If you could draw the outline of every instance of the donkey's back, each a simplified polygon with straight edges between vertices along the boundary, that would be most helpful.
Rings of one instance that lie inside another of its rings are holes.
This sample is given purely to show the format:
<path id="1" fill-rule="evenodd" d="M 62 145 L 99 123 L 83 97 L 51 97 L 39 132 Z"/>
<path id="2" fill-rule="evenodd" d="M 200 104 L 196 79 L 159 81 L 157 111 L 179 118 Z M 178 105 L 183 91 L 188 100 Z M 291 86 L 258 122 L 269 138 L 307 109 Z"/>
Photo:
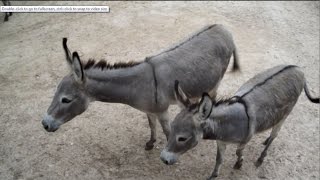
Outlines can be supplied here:
<path id="1" fill-rule="evenodd" d="M 232 53 L 234 56 L 234 69 L 238 69 L 237 61 L 236 48 L 231 33 L 222 25 L 217 24 L 208 26 L 199 31 L 180 43 L 166 50 L 155 56 L 149 58 L 149 62 L 153 64 L 155 68 L 156 75 L 159 80 L 159 86 L 166 95 L 174 99 L 173 91 L 174 87 L 174 80 L 178 80 L 188 96 L 191 97 L 200 97 L 203 91 L 211 91 L 216 88 L 223 76 L 228 66 Z"/>
<path id="2" fill-rule="evenodd" d="M 286 118 L 296 103 L 304 87 L 305 83 L 305 78 L 303 72 L 301 72 L 297 66 L 289 65 L 280 65 L 263 72 L 257 75 L 246 83 L 237 91 L 236 96 L 240 96 L 247 104 L 249 118 L 252 123 L 252 130 L 256 132 L 263 131 L 272 127 L 278 123 Z"/>

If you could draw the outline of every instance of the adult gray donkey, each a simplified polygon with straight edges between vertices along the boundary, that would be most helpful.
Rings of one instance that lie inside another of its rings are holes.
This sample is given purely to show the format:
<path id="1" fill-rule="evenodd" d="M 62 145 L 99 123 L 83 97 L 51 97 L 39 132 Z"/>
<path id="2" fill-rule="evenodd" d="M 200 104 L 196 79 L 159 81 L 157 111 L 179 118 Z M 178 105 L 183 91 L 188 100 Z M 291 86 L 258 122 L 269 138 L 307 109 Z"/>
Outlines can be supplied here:
<path id="1" fill-rule="evenodd" d="M 89 59 L 83 66 L 76 51 L 72 56 L 67 46 L 67 39 L 63 38 L 63 47 L 66 55 L 66 59 L 71 69 L 71 73 L 63 78 L 58 87 L 52 102 L 42 122 L 43 126 L 47 131 L 52 132 L 56 131 L 60 125 L 72 119 L 86 110 L 90 102 L 95 101 L 100 101 L 114 103 L 124 103 L 147 114 L 148 119 L 151 130 L 151 138 L 146 144 L 145 150 L 151 150 L 156 139 L 156 119 L 158 118 L 162 127 L 163 131 L 168 139 L 170 129 L 169 125 L 168 110 L 169 105 L 175 103 L 176 99 L 174 95 L 174 80 L 176 79 L 180 81 L 183 88 L 189 97 L 200 98 L 204 90 L 214 96 L 219 83 L 223 77 L 229 63 L 230 59 L 233 53 L 234 59 L 233 70 L 238 69 L 236 48 L 231 33 L 225 29 L 222 25 L 212 25 L 204 28 L 179 44 L 157 55 L 151 57 L 147 57 L 145 61 L 136 63 L 118 63 L 111 65 L 102 60 L 98 62 Z"/>
<path id="2" fill-rule="evenodd" d="M 267 150 L 272 142 L 276 137 L 283 123 L 295 105 L 303 88 L 309 100 L 314 103 L 319 103 L 319 98 L 312 98 L 307 87 L 304 75 L 297 66 L 289 65 L 280 65 L 262 72 L 243 84 L 232 98 L 218 101 L 212 100 L 205 92 L 199 104 L 191 104 L 186 95 L 176 81 L 175 93 L 179 101 L 184 108 L 176 117 L 171 126 L 171 131 L 166 148 L 162 152 L 160 157 L 165 164 L 174 164 L 177 160 L 178 156 L 184 153 L 188 150 L 196 146 L 198 142 L 201 138 L 206 139 L 217 140 L 217 149 L 216 164 L 213 172 L 209 179 L 213 179 L 218 176 L 219 168 L 222 163 L 227 143 L 232 143 L 239 144 L 236 153 L 238 158 L 234 168 L 241 169 L 243 159 L 242 153 L 245 146 L 254 134 L 259 133 L 272 128 L 271 135 L 264 142 L 265 147 L 263 151 L 255 164 L 257 167 L 261 165 L 264 159 L 267 154 Z"/>

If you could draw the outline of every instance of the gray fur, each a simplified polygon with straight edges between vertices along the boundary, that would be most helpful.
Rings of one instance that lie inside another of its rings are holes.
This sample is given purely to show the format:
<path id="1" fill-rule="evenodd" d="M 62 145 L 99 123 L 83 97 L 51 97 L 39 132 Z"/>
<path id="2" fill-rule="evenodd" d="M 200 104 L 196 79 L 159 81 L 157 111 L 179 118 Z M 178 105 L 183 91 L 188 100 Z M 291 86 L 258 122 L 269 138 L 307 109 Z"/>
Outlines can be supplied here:
<path id="1" fill-rule="evenodd" d="M 98 67 L 91 64 L 86 64 L 89 68 L 83 68 L 80 61 L 77 56 L 71 58 L 71 54 L 66 44 L 66 38 L 63 39 L 63 45 L 65 52 L 67 61 L 72 71 L 71 75 L 64 77 L 59 86 L 48 112 L 43 121 L 44 127 L 49 131 L 55 131 L 61 124 L 70 120 L 85 111 L 90 101 L 98 101 L 114 103 L 122 103 L 144 112 L 148 115 L 149 123 L 151 130 L 151 136 L 150 140 L 146 145 L 146 149 L 152 149 L 153 144 L 156 140 L 156 129 L 155 119 L 158 118 L 165 134 L 168 138 L 170 131 L 168 113 L 167 111 L 170 104 L 176 103 L 176 99 L 174 95 L 174 80 L 179 80 L 181 85 L 189 97 L 200 98 L 203 91 L 215 91 L 226 70 L 233 52 L 236 55 L 236 49 L 231 34 L 221 25 L 213 25 L 207 27 L 196 33 L 185 41 L 155 56 L 149 57 L 143 62 L 134 65 L 130 67 L 110 68 L 102 68 L 107 65 L 101 61 Z M 70 104 L 78 104 L 76 105 L 68 105 L 68 103 L 61 103 L 62 97 L 66 97 L 72 100 Z M 234 56 L 234 67 L 237 68 L 237 56 Z M 76 102 L 81 100 L 81 104 Z"/>
<path id="2" fill-rule="evenodd" d="M 263 151 L 255 164 L 257 167 L 261 165 L 267 153 L 268 148 L 276 137 L 282 125 L 286 118 L 292 110 L 304 87 L 307 97 L 311 94 L 307 92 L 306 81 L 303 73 L 295 66 L 290 66 L 280 65 L 258 74 L 242 85 L 232 98 L 224 101 L 216 102 L 210 98 L 207 94 L 203 95 L 201 102 L 195 105 L 184 105 L 188 108 L 183 109 L 176 117 L 171 125 L 171 131 L 167 145 L 160 157 L 166 164 L 172 164 L 176 162 L 179 155 L 196 146 L 200 138 L 207 139 L 217 140 L 218 149 L 216 165 L 210 179 L 213 179 L 218 176 L 219 168 L 223 161 L 223 153 L 228 143 L 233 143 L 238 144 L 237 153 L 237 161 L 234 166 L 235 170 L 241 168 L 243 159 L 242 152 L 245 146 L 254 134 L 259 133 L 272 128 L 271 136 L 264 142 L 265 147 Z M 176 91 L 176 97 L 184 97 L 183 91 Z M 185 98 L 183 102 L 188 102 Z M 170 156 L 166 155 L 170 152 Z"/>

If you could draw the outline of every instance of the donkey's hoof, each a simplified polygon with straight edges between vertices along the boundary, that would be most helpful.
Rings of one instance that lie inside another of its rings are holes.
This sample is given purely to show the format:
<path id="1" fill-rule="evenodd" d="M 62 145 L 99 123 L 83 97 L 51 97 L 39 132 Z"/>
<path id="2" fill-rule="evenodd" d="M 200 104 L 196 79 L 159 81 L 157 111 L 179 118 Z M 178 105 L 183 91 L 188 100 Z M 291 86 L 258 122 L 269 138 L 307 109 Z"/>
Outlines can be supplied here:
<path id="1" fill-rule="evenodd" d="M 147 142 L 145 146 L 145 150 L 147 150 L 148 151 L 153 149 L 154 147 L 154 141 L 150 141 L 148 142 Z"/>
<path id="2" fill-rule="evenodd" d="M 260 167 L 263 161 L 263 159 L 259 158 L 255 163 L 256 168 Z"/>
<path id="3" fill-rule="evenodd" d="M 209 180 L 215 180 L 218 176 L 219 175 L 216 174 L 212 175 L 208 178 L 206 179 Z"/>
<path id="4" fill-rule="evenodd" d="M 8 21 L 8 16 L 6 16 L 5 15 L 4 22 Z"/>
<path id="5" fill-rule="evenodd" d="M 146 143 L 145 150 L 147 150 L 148 151 L 153 149 L 154 147 L 154 145 L 147 145 Z"/>
<path id="6" fill-rule="evenodd" d="M 234 169 L 239 170 L 242 166 L 242 164 L 243 160 L 239 160 L 241 161 L 237 161 L 233 167 Z"/>

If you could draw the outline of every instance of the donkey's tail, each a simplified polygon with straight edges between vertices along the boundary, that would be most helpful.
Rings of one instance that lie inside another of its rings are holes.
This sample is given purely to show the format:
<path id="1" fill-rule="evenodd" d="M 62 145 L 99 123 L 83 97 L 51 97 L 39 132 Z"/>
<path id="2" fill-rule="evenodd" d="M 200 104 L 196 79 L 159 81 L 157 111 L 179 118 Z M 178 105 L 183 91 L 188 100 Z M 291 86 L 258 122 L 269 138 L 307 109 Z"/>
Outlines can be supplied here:
<path id="1" fill-rule="evenodd" d="M 240 70 L 239 63 L 238 64 L 239 58 L 236 46 L 235 47 L 233 51 L 233 60 L 234 58 L 233 63 L 232 71 L 235 71 Z"/>
<path id="2" fill-rule="evenodd" d="M 306 95 L 311 102 L 316 103 L 320 103 L 320 98 L 319 97 L 317 98 L 312 97 L 305 81 L 304 90 Z"/>

